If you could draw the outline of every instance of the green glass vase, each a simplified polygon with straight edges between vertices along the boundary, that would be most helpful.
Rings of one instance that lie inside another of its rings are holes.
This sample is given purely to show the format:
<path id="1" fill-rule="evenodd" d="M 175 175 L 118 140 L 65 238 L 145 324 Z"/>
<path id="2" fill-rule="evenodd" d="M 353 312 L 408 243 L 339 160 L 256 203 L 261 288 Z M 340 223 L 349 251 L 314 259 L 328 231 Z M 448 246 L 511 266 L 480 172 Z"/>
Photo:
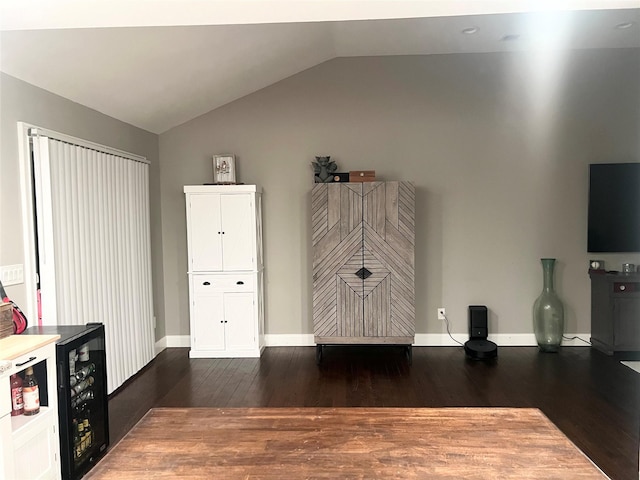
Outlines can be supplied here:
<path id="1" fill-rule="evenodd" d="M 540 352 L 557 352 L 561 344 L 564 331 L 564 310 L 563 303 L 555 292 L 553 280 L 554 276 L 555 259 L 549 258 L 541 259 L 543 271 L 543 288 L 542 292 L 535 302 L 533 309 L 533 324 L 536 339 Z"/>

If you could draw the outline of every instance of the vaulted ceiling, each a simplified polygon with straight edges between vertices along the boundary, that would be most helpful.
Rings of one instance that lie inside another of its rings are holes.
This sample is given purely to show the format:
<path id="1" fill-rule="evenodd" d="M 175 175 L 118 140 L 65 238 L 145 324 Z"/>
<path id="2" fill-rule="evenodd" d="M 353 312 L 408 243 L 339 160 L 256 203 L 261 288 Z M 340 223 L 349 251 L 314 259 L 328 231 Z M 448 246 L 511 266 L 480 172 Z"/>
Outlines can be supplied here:
<path id="1" fill-rule="evenodd" d="M 71 2 L 78 12 L 79 20 L 41 11 L 30 20 L 11 10 L 0 37 L 0 71 L 118 119 L 155 133 L 160 133 L 234 100 L 335 57 L 386 55 L 419 55 L 517 51 L 537 49 L 640 48 L 640 4 L 636 1 L 616 1 L 597 2 L 616 9 L 530 12 L 518 11 L 502 12 L 507 1 L 494 1 L 494 13 L 478 13 L 478 2 L 449 2 L 469 5 L 466 9 L 443 10 L 442 2 L 412 2 L 421 7 L 431 5 L 431 14 L 423 8 L 403 15 L 410 18 L 394 18 L 390 11 L 379 11 L 367 15 L 359 11 L 341 15 L 301 8 L 305 2 L 262 2 L 261 8 L 300 7 L 298 13 L 263 10 L 263 20 L 239 13 L 229 7 L 227 18 L 204 9 L 202 16 L 184 15 L 160 20 L 151 15 L 149 20 L 133 12 L 121 17 L 93 16 L 93 23 L 82 16 L 88 13 L 76 2 Z M 258 2 L 237 1 L 235 5 L 251 3 L 255 9 Z M 398 7 L 410 2 L 397 2 Z"/>

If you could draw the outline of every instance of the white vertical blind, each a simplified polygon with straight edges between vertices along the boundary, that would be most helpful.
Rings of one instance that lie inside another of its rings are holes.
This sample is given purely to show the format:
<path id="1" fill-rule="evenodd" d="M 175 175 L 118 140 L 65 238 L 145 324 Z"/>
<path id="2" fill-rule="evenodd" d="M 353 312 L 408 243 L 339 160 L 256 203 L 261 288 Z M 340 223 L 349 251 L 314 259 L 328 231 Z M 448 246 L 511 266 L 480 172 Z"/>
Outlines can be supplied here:
<path id="1" fill-rule="evenodd" d="M 46 136 L 37 136 L 33 139 L 36 204 L 43 325 L 83 325 L 89 322 L 100 322 L 105 324 L 108 392 L 112 392 L 149 362 L 154 356 L 154 342 L 151 275 L 148 164 L 134 157 L 123 156 Z"/>

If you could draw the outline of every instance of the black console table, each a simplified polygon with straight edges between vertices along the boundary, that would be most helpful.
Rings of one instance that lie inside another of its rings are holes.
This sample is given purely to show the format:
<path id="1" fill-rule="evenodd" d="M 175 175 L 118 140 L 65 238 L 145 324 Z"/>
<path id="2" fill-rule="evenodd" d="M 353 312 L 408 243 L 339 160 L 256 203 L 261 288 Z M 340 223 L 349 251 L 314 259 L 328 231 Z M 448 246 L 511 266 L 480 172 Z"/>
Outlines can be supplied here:
<path id="1" fill-rule="evenodd" d="M 591 281 L 591 342 L 594 347 L 610 355 L 619 351 L 640 351 L 640 274 L 626 274 L 598 273 L 591 271 L 590 275 Z"/>

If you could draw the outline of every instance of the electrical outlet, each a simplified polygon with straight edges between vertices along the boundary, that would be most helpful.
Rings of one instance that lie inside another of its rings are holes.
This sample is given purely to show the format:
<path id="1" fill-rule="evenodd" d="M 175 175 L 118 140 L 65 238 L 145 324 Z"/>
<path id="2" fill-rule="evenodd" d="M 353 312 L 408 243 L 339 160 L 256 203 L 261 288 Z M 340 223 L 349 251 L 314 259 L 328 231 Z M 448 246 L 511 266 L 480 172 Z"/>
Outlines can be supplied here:
<path id="1" fill-rule="evenodd" d="M 438 320 L 446 320 L 446 309 L 442 307 L 437 309 Z"/>
<path id="2" fill-rule="evenodd" d="M 0 267 L 0 278 L 4 286 L 16 285 L 19 284 L 24 283 L 23 268 L 23 264 L 19 264 L 15 265 L 4 266 Z"/>

